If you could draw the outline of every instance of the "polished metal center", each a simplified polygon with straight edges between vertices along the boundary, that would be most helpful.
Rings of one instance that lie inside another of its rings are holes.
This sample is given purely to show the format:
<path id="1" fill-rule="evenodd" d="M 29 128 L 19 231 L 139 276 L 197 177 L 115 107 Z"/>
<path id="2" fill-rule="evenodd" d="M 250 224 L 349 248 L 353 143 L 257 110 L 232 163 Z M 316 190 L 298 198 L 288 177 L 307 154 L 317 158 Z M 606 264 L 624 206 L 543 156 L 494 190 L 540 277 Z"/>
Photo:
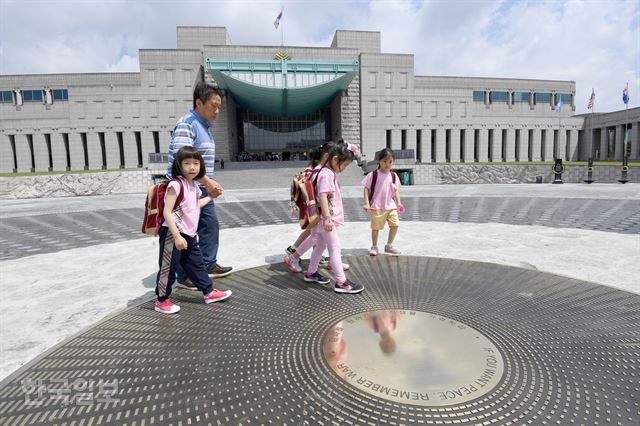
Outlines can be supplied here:
<path id="1" fill-rule="evenodd" d="M 453 319 L 434 314 L 417 311 L 393 310 L 376 310 L 349 317 L 337 323 L 327 331 L 323 339 L 323 355 L 332 370 L 343 380 L 365 393 L 391 401 L 424 406 L 442 406 L 463 403 L 477 398 L 489 392 L 499 383 L 504 371 L 504 362 L 496 346 L 478 331 Z"/>

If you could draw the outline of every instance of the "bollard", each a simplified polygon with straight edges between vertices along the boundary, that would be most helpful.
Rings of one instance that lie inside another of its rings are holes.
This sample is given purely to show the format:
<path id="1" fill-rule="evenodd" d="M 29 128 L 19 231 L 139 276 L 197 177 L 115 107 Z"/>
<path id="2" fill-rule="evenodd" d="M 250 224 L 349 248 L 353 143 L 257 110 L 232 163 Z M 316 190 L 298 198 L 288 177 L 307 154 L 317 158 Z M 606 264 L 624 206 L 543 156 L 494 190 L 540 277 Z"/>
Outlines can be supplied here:
<path id="1" fill-rule="evenodd" d="M 555 184 L 563 184 L 562 177 L 562 173 L 564 169 L 564 167 L 562 164 L 562 159 L 555 159 L 555 163 L 553 167 L 554 175 L 554 179 L 552 183 Z"/>
<path id="2" fill-rule="evenodd" d="M 593 171 L 593 159 L 591 156 L 588 160 L 587 177 L 587 179 L 583 181 L 589 184 L 595 181 L 592 179 Z"/>
<path id="3" fill-rule="evenodd" d="M 617 181 L 623 184 L 624 184 L 628 182 L 628 178 L 627 174 L 628 170 L 628 159 L 626 155 L 624 157 L 622 166 L 621 171 L 621 177 L 622 178 Z"/>

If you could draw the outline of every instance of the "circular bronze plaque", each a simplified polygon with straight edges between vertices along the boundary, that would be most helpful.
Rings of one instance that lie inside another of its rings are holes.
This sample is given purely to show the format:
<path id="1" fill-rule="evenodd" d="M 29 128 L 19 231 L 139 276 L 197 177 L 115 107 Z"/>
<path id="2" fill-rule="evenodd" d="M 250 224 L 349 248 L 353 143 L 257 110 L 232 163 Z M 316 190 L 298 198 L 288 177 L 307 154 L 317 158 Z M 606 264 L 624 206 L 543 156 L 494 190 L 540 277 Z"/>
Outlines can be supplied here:
<path id="1" fill-rule="evenodd" d="M 489 392 L 499 383 L 504 371 L 503 359 L 495 345 L 478 331 L 455 320 L 439 315 L 424 312 L 407 310 L 376 310 L 352 316 L 340 321 L 328 330 L 323 339 L 323 355 L 330 367 L 340 378 L 363 392 L 391 401 L 426 406 L 440 406 L 463 403 L 477 398 Z"/>

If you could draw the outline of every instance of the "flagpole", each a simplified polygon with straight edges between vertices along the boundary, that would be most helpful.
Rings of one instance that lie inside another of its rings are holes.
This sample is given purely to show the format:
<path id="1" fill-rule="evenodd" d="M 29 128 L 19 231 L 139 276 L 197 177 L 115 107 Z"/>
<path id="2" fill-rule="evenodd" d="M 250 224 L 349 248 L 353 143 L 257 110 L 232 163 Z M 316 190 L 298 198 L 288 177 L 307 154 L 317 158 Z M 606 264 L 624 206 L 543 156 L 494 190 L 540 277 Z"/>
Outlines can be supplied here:
<path id="1" fill-rule="evenodd" d="M 283 34 L 283 26 L 281 23 L 281 47 L 284 47 Z M 284 8 L 283 3 L 281 3 L 281 13 L 283 12 Z"/>

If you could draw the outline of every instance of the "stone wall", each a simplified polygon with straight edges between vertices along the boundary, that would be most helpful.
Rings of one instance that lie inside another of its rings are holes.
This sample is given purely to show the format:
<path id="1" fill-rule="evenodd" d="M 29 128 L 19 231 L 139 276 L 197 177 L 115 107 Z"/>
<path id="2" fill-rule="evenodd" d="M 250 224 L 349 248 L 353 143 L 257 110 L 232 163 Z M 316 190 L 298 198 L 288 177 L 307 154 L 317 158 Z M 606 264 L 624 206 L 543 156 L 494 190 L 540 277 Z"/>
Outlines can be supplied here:
<path id="1" fill-rule="evenodd" d="M 52 174 L 28 176 L 0 177 L 0 199 L 55 197 L 136 193 L 145 193 L 154 176 L 162 176 L 167 171 L 163 167 L 151 170 L 84 173 Z M 536 179 L 540 176 L 543 183 L 552 183 L 554 176 L 550 165 L 459 165 L 437 164 L 396 164 L 395 170 L 412 170 L 412 183 L 416 185 L 441 184 L 494 184 L 517 183 L 536 183 Z M 617 183 L 621 176 L 620 166 L 595 166 L 592 179 L 598 183 Z M 566 166 L 562 178 L 564 183 L 582 183 L 586 176 L 586 166 Z M 640 167 L 629 167 L 628 176 L 629 182 L 640 183 Z M 264 162 L 264 165 L 282 166 L 287 162 Z M 235 167 L 244 163 L 232 163 Z"/>
<path id="2" fill-rule="evenodd" d="M 554 174 L 551 165 L 532 165 L 528 164 L 516 165 L 484 165 L 462 164 L 458 165 L 444 164 L 396 164 L 394 168 L 398 170 L 412 170 L 412 183 L 416 185 L 439 184 L 497 184 L 520 183 L 537 183 L 538 178 L 544 183 L 551 183 L 554 179 Z M 594 166 L 592 179 L 598 183 L 617 183 L 621 176 L 621 166 Z M 565 183 L 583 183 L 587 175 L 587 167 L 580 165 L 566 165 L 561 179 Z M 640 183 L 640 167 L 630 167 L 627 174 L 628 182 Z"/>

